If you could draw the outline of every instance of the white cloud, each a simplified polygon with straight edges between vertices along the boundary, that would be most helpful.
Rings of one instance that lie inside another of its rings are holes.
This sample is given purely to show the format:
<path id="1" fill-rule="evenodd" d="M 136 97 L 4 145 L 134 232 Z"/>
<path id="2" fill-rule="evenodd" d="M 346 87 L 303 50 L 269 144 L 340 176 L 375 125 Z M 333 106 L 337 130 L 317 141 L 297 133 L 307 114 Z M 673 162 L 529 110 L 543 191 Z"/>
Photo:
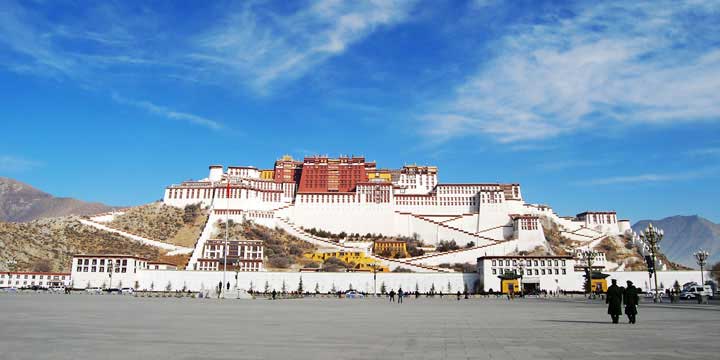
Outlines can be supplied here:
<path id="1" fill-rule="evenodd" d="M 115 94 L 111 95 L 115 102 L 122 104 L 128 105 L 147 111 L 147 112 L 174 120 L 179 120 L 194 124 L 203 126 L 213 130 L 219 130 L 223 129 L 223 125 L 216 121 L 197 115 L 178 111 L 146 101 L 139 101 L 125 98 Z"/>
<path id="2" fill-rule="evenodd" d="M 552 14 L 538 24 L 518 25 L 496 43 L 497 54 L 483 65 L 455 89 L 452 98 L 421 117 L 426 133 L 446 139 L 469 134 L 484 134 L 493 136 L 502 142 L 544 139 L 588 128 L 598 128 L 614 124 L 651 124 L 690 121 L 717 121 L 720 117 L 720 51 L 715 35 L 720 31 L 718 2 L 707 2 L 704 7 L 689 3 L 663 3 L 651 2 L 606 2 L 577 9 L 576 16 L 565 18 Z"/>
<path id="3" fill-rule="evenodd" d="M 197 37 L 194 50 L 189 56 L 211 76 L 234 76 L 260 92 L 266 92 L 276 84 L 299 78 L 331 57 L 344 53 L 348 47 L 365 38 L 379 28 L 396 24 L 405 20 L 415 1 L 411 0 L 388 0 L 354 1 L 324 0 L 316 2 L 291 14 L 283 15 L 269 13 L 255 4 L 250 3 L 237 13 L 231 15 L 220 25 Z"/>
<path id="4" fill-rule="evenodd" d="M 618 176 L 603 178 L 592 179 L 575 183 L 578 185 L 604 185 L 623 184 L 676 181 L 689 180 L 703 178 L 715 175 L 718 173 L 718 168 L 705 168 L 707 169 L 695 170 L 697 171 L 690 170 L 685 172 L 673 173 L 649 173 L 636 175 Z"/>
<path id="5" fill-rule="evenodd" d="M 34 169 L 43 165 L 42 163 L 37 161 L 26 159 L 26 158 L 9 155 L 0 155 L 0 171 L 9 172 L 21 172 L 28 171 Z"/>

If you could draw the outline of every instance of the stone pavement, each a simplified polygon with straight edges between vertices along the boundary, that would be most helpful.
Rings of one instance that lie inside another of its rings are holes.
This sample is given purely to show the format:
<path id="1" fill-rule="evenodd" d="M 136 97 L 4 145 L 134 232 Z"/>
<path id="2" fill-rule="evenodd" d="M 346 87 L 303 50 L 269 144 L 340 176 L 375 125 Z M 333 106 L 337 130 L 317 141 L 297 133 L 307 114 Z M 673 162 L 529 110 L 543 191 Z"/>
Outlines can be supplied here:
<path id="1" fill-rule="evenodd" d="M 358 299 L 230 300 L 147 298 L 115 296 L 25 294 L 0 294 L 0 359 L 365 359 L 614 359 L 625 358 L 660 359 L 717 359 L 720 349 L 717 341 L 720 331 L 720 307 L 704 305 L 673 307 L 648 304 L 641 306 L 637 325 L 610 324 L 604 304 L 579 301 L 479 299 L 457 301 L 452 298 L 408 299 L 401 305 L 389 303 L 383 299 Z"/>

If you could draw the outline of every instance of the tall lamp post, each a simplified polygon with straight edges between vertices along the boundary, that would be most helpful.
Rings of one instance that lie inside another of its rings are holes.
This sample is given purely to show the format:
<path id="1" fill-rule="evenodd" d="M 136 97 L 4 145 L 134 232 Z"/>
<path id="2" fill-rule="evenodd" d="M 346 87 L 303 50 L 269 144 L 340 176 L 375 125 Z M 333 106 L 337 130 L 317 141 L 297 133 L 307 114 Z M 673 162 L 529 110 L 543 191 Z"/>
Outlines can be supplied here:
<path id="1" fill-rule="evenodd" d="M 522 299 L 524 296 L 524 292 L 523 279 L 525 267 L 525 261 L 526 260 L 522 259 L 518 261 L 517 271 L 517 275 L 521 276 L 520 277 L 520 285 L 519 283 L 520 289 L 520 295 Z"/>
<path id="2" fill-rule="evenodd" d="M 657 253 L 659 249 L 658 246 L 662 239 L 664 235 L 664 230 L 655 228 L 651 222 L 646 229 L 639 234 L 633 234 L 638 238 L 642 240 L 650 249 L 654 275 L 654 292 L 653 301 L 658 302 L 660 301 L 658 289 L 657 270 L 655 265 L 657 264 Z"/>
<path id="3" fill-rule="evenodd" d="M 107 263 L 109 276 L 109 284 L 108 289 L 112 289 L 112 276 L 114 268 L 113 267 L 114 265 L 112 260 L 110 258 Z"/>
<path id="4" fill-rule="evenodd" d="M 587 272 L 587 286 L 588 298 L 590 298 L 592 293 L 592 268 L 595 259 L 599 254 L 595 251 L 594 251 L 588 247 L 588 249 L 579 250 L 576 254 L 577 259 L 584 264 Z"/>
<path id="5" fill-rule="evenodd" d="M 704 267 L 706 264 L 709 257 L 709 252 L 703 249 L 699 250 L 693 254 L 696 259 L 697 263 L 700 267 L 701 277 L 701 285 L 705 286 L 704 279 Z"/>

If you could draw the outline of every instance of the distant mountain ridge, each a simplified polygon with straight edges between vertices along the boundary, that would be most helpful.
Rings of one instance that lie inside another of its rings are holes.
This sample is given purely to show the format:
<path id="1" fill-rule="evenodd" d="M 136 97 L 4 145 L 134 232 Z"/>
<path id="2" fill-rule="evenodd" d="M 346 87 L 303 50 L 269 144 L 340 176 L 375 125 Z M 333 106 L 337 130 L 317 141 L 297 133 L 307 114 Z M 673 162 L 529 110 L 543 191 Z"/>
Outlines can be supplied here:
<path id="1" fill-rule="evenodd" d="M 49 194 L 39 190 L 29 185 L 16 180 L 4 177 L 0 177 L 0 221 L 13 222 L 25 222 L 43 218 L 67 216 L 72 215 L 90 215 L 105 212 L 115 208 L 101 203 L 91 203 L 71 198 L 65 198 L 55 197 Z"/>
<path id="2" fill-rule="evenodd" d="M 701 248 L 710 252 L 710 258 L 707 263 L 711 265 L 720 260 L 720 224 L 716 224 L 698 215 L 686 216 L 677 215 L 658 220 L 642 220 L 631 226 L 635 232 L 639 232 L 646 228 L 650 222 L 656 227 L 663 229 L 665 235 L 660 245 L 662 251 L 672 261 L 694 268 L 699 268 L 692 254 Z"/>

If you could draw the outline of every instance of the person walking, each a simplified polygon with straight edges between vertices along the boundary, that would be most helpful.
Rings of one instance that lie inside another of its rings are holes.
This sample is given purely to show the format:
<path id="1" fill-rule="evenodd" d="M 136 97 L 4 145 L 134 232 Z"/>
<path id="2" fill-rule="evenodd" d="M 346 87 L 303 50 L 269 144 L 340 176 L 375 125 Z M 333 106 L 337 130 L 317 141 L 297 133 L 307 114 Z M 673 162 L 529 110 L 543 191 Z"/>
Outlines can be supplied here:
<path id="1" fill-rule="evenodd" d="M 457 301 L 460 301 L 461 297 L 461 293 L 458 289 L 456 296 L 457 296 Z"/>
<path id="2" fill-rule="evenodd" d="M 639 303 L 639 296 L 638 294 L 639 290 L 633 285 L 632 281 L 627 280 L 627 288 L 625 289 L 624 296 L 623 300 L 625 305 L 625 313 L 627 316 L 630 324 L 636 324 L 637 307 Z"/>
<path id="3" fill-rule="evenodd" d="M 401 304 L 403 301 L 404 292 L 403 291 L 401 287 L 400 287 L 398 291 L 398 304 Z"/>
<path id="4" fill-rule="evenodd" d="M 276 297 L 277 293 L 275 289 L 273 289 L 271 294 L 272 298 L 272 300 L 276 300 Z"/>
<path id="5" fill-rule="evenodd" d="M 389 293 L 389 298 L 390 302 L 394 302 L 395 300 L 395 291 L 393 290 L 392 289 Z"/>
<path id="6" fill-rule="evenodd" d="M 617 280 L 612 278 L 612 285 L 608 288 L 607 293 L 606 300 L 606 304 L 608 304 L 608 308 L 607 312 L 611 317 L 613 325 L 619 323 L 619 316 L 622 315 L 622 311 L 621 307 L 623 298 L 621 289 L 617 285 Z"/>

